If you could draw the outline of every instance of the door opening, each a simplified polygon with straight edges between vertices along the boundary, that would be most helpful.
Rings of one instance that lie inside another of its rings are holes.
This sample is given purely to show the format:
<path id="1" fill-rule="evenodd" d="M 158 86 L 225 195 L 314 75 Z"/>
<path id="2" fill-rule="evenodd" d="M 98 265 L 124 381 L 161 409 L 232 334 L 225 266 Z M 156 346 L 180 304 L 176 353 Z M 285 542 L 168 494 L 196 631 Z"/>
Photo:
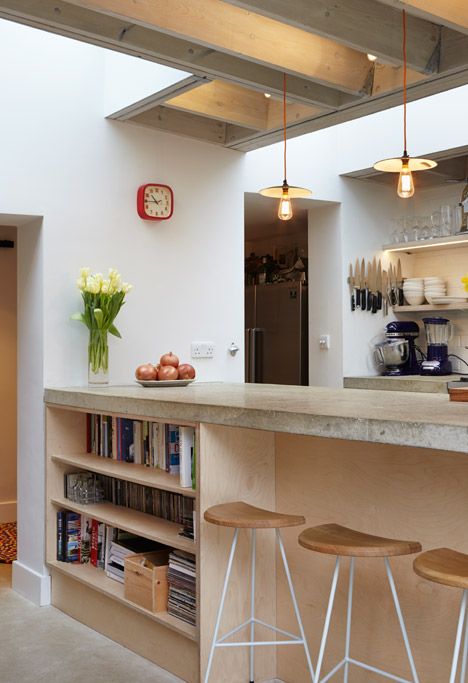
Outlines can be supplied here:
<path id="1" fill-rule="evenodd" d="M 308 272 L 308 209 L 296 206 L 294 218 L 286 222 L 277 218 L 277 201 L 249 192 L 245 197 L 245 382 L 297 385 L 308 385 L 308 292 L 307 288 Z"/>

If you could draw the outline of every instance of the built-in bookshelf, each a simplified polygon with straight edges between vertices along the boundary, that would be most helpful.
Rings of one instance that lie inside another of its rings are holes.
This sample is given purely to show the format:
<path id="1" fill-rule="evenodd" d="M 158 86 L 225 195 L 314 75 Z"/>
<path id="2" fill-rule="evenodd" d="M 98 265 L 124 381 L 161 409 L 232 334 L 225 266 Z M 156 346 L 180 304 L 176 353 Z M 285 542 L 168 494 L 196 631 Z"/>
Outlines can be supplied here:
<path id="1" fill-rule="evenodd" d="M 166 492 L 188 498 L 198 511 L 198 492 L 191 486 L 182 486 L 179 473 L 171 473 L 158 466 L 116 459 L 115 446 L 113 456 L 87 452 L 90 448 L 89 428 L 90 418 L 86 412 L 58 407 L 48 407 L 46 424 L 47 446 L 47 562 L 52 576 L 52 602 L 75 617 L 76 609 L 81 613 L 87 609 L 95 611 L 100 600 L 105 599 L 110 620 L 113 619 L 112 602 L 131 611 L 133 622 L 136 618 L 138 628 L 144 629 L 149 642 L 158 641 L 165 650 L 180 648 L 179 638 L 198 643 L 200 629 L 167 612 L 153 612 L 125 598 L 124 585 L 107 575 L 105 570 L 90 563 L 60 561 L 57 556 L 57 512 L 62 511 L 73 512 L 106 525 L 106 529 L 114 528 L 163 545 L 170 550 L 182 551 L 198 557 L 198 541 L 181 535 L 184 525 L 146 512 L 105 501 L 89 504 L 81 504 L 67 497 L 64 482 L 66 475 L 82 472 L 143 487 L 158 490 L 162 496 Z M 64 580 L 81 584 L 81 594 L 86 596 L 79 606 L 73 605 L 73 592 L 64 593 L 61 587 Z M 199 650 L 189 649 L 185 656 L 194 658 L 191 668 L 198 669 Z M 114 426 L 121 416 L 105 414 Z M 195 443 L 198 439 L 198 426 L 185 424 L 184 427 L 194 427 Z M 126 420 L 130 419 L 144 423 L 146 418 L 124 416 Z M 163 432 L 169 422 L 165 420 L 158 424 Z M 54 590 L 63 592 L 54 598 Z M 198 526 L 198 519 L 194 519 L 194 527 Z M 79 619 L 87 623 L 86 615 Z M 161 636 L 161 628 L 168 632 Z M 176 640 L 171 644 L 171 633 Z M 162 658 L 160 664 L 168 667 Z"/>

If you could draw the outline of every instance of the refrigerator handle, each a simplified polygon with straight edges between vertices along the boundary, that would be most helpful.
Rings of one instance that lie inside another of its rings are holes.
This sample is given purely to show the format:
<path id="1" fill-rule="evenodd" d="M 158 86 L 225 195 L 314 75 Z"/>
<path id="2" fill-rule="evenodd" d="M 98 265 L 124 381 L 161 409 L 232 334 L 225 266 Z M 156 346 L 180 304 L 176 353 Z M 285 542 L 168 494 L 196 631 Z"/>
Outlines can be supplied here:
<path id="1" fill-rule="evenodd" d="M 259 383 L 263 382 L 263 336 L 264 328 L 252 328 L 251 345 L 250 343 L 251 355 L 251 374 L 252 378 L 251 381 Z"/>
<path id="2" fill-rule="evenodd" d="M 250 339 L 249 340 L 249 382 L 254 383 L 256 382 L 256 328 L 251 328 L 249 332 Z"/>
<path id="3" fill-rule="evenodd" d="M 251 328 L 245 328 L 245 356 L 246 360 L 245 367 L 245 382 L 251 382 L 251 358 L 250 354 L 251 338 Z"/>

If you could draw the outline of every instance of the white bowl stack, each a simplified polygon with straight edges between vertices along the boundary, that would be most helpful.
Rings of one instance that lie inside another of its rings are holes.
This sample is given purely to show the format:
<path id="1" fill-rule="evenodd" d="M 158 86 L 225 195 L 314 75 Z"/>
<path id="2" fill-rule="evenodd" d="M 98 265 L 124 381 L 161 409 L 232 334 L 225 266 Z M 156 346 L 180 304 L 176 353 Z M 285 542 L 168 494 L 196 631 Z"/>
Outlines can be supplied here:
<path id="1" fill-rule="evenodd" d="M 423 304 L 425 300 L 425 286 L 423 278 L 408 278 L 404 280 L 403 287 L 404 296 L 407 303 L 414 306 Z"/>
<path id="2" fill-rule="evenodd" d="M 444 279 L 439 277 L 434 276 L 432 277 L 424 277 L 424 293 L 425 297 L 429 304 L 431 304 L 433 298 L 436 298 L 447 295 L 447 287 L 446 283 Z"/>

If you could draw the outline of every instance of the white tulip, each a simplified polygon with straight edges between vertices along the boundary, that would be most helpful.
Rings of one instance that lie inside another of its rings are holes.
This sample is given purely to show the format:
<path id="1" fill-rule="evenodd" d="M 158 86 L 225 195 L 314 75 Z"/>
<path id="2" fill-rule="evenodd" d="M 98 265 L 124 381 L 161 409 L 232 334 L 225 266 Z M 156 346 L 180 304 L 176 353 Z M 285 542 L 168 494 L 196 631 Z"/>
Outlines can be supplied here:
<path id="1" fill-rule="evenodd" d="M 86 284 L 85 291 L 95 294 L 99 293 L 100 289 L 100 282 L 95 278 L 97 277 L 89 276 L 87 279 Z"/>
<path id="2" fill-rule="evenodd" d="M 84 291 L 86 286 L 86 279 L 85 277 L 81 277 L 77 279 L 76 284 L 77 286 L 80 291 Z"/>
<path id="3" fill-rule="evenodd" d="M 90 268 L 88 267 L 84 267 L 80 269 L 80 274 L 81 278 L 85 279 L 89 276 L 90 272 Z"/>
<path id="4" fill-rule="evenodd" d="M 121 291 L 125 293 L 126 294 L 130 292 L 134 286 L 130 284 L 125 282 L 122 285 Z"/>
<path id="5" fill-rule="evenodd" d="M 112 293 L 111 292 L 111 286 L 109 280 L 103 280 L 102 284 L 101 285 L 101 293 L 106 294 Z"/>

